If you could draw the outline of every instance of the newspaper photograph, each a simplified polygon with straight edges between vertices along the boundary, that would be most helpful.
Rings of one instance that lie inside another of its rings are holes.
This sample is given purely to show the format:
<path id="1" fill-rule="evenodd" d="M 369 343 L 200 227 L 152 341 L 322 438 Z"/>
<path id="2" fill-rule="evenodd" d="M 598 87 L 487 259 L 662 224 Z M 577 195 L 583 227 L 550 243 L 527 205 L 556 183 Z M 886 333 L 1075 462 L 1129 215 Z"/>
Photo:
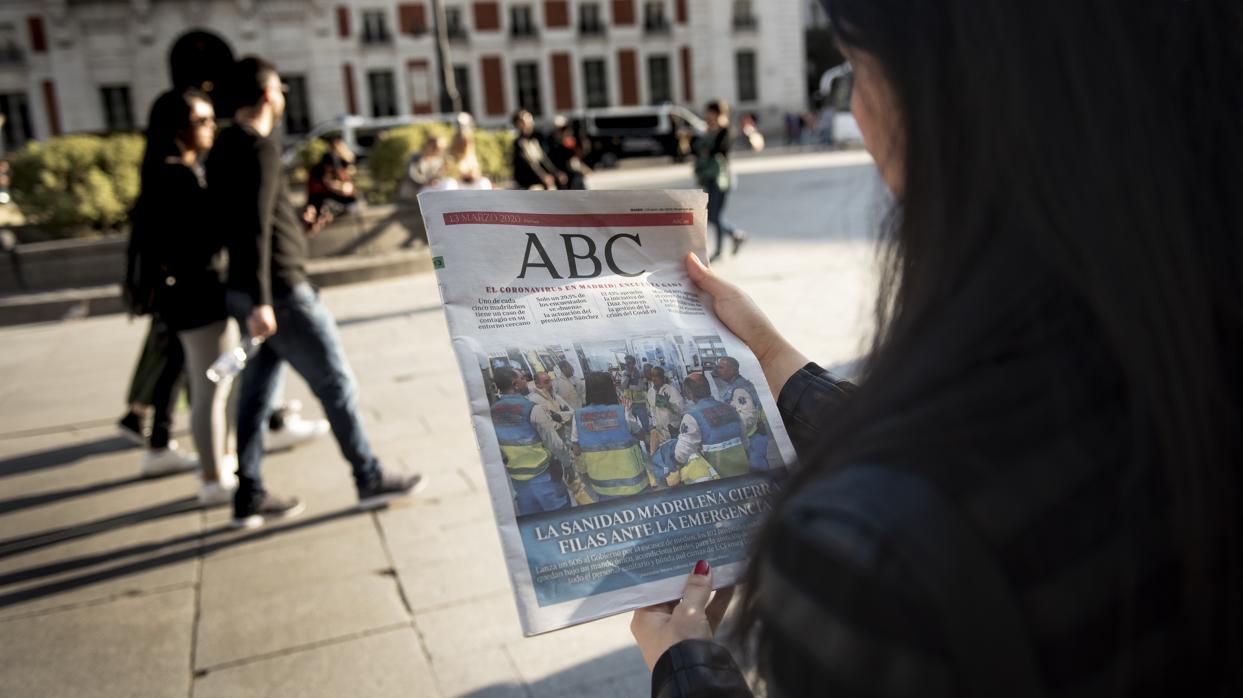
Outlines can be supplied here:
<path id="1" fill-rule="evenodd" d="M 749 349 L 720 323 L 684 269 L 689 251 L 705 259 L 706 194 L 680 191 L 429 192 L 419 196 L 450 334 L 469 397 L 471 416 L 524 633 L 537 634 L 676 598 L 697 559 L 711 563 L 717 586 L 733 585 L 745 568 L 751 543 L 795 454 L 759 365 Z"/>

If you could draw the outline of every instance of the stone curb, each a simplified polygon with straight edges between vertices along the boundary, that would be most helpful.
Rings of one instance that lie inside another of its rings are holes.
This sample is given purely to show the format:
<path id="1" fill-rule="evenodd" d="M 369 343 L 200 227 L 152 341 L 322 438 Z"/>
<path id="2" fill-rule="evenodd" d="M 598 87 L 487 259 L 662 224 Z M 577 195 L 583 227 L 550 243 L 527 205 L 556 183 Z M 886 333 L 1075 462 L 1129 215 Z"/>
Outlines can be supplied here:
<path id="1" fill-rule="evenodd" d="M 99 286 L 14 294 L 0 297 L 0 326 L 7 326 L 77 319 L 125 312 L 117 283 Z M 432 270 L 431 256 L 426 246 L 382 254 L 314 259 L 307 263 L 312 283 L 321 287 L 336 286 L 427 272 Z"/>

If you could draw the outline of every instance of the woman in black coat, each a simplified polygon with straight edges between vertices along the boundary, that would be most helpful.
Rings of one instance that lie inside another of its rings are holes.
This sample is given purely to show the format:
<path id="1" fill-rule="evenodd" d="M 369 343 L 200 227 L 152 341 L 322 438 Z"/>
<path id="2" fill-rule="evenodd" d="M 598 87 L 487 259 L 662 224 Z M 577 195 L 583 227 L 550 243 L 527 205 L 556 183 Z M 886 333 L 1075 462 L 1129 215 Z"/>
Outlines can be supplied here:
<path id="1" fill-rule="evenodd" d="M 143 244 L 160 273 L 155 290 L 154 314 L 174 332 L 185 354 L 191 399 L 191 429 L 199 456 L 202 479 L 199 500 L 205 505 L 229 503 L 236 488 L 236 451 L 233 430 L 235 409 L 231 397 L 231 381 L 228 377 L 218 383 L 207 379 L 206 370 L 217 357 L 239 345 L 239 331 L 225 310 L 222 258 L 223 236 L 214 224 L 203 176 L 202 162 L 215 141 L 215 116 L 212 102 L 203 92 L 191 88 L 165 93 L 152 108 L 142 175 L 142 190 L 137 208 L 145 231 Z"/>
<path id="2" fill-rule="evenodd" d="M 1238 695 L 1243 691 L 1243 590 L 1239 473 L 1243 455 L 1243 202 L 1236 191 L 1243 178 L 1243 88 L 1243 15 L 1237 3 L 1087 0 L 1071 3 L 869 0 L 826 2 L 840 46 L 854 67 L 853 113 L 897 205 L 883 234 L 878 329 L 857 389 L 848 389 L 789 345 L 740 290 L 688 259 L 689 274 L 714 298 L 717 314 L 759 357 L 804 465 L 786 487 L 756 547 L 738 623 L 769 696 Z M 730 652 L 713 639 L 728 593 L 712 598 L 711 566 L 703 562 L 689 575 L 683 600 L 637 612 L 631 625 L 659 696 L 739 696 L 750 692 Z"/>

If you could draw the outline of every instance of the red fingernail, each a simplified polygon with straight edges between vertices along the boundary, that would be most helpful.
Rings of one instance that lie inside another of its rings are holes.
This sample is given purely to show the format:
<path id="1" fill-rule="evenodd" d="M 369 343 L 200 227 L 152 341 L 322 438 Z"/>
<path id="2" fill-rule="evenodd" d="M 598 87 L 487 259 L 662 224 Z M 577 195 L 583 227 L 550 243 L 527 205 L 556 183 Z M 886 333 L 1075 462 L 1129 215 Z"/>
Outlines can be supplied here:
<path id="1" fill-rule="evenodd" d="M 693 571 L 693 575 L 704 576 L 708 575 L 710 568 L 709 563 L 705 560 L 698 560 Z"/>

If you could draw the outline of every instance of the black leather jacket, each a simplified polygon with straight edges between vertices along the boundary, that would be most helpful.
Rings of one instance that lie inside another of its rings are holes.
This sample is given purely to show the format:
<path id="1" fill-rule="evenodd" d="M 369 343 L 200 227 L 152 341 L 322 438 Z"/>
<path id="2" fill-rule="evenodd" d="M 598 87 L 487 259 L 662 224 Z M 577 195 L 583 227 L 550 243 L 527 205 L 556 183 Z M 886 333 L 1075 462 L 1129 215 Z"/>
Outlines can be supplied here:
<path id="1" fill-rule="evenodd" d="M 752 695 L 742 674 L 728 650 L 712 641 L 688 640 L 675 645 L 662 655 L 653 669 L 652 694 L 653 698 L 691 698 L 711 696 L 715 698 L 732 698 Z M 804 455 L 812 449 L 825 411 L 855 389 L 851 383 L 837 378 L 815 363 L 809 363 L 787 381 L 778 397 L 778 407 L 784 424 L 797 452 Z"/>

